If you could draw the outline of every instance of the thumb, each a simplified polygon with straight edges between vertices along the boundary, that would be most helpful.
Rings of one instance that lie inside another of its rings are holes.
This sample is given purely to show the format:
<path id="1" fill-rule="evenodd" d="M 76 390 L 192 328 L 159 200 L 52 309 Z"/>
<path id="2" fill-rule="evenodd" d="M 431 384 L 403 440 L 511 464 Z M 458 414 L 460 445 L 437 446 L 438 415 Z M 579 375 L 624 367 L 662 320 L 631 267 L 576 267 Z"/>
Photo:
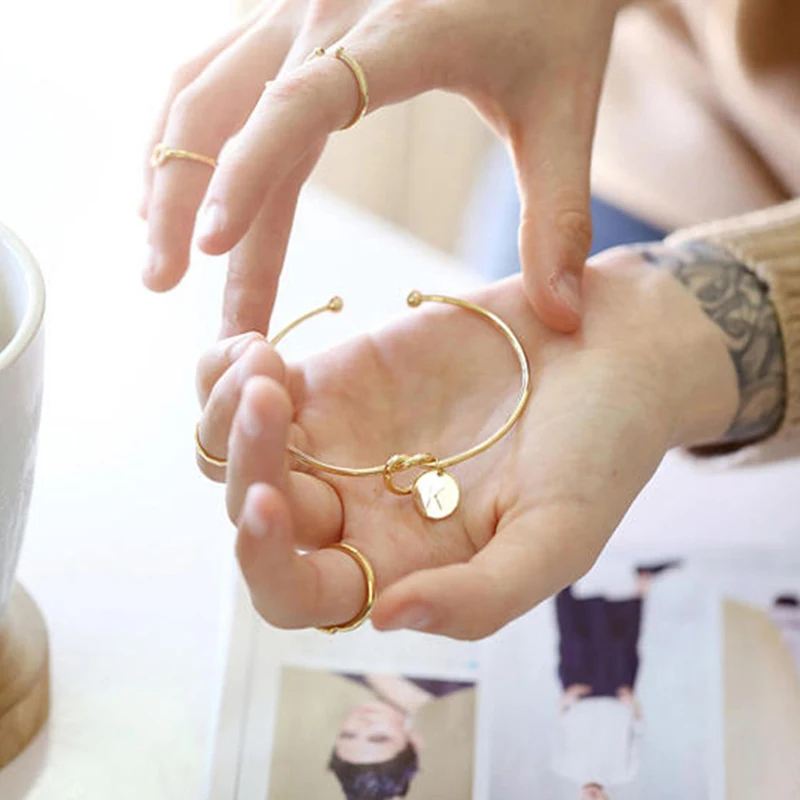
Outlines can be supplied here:
<path id="1" fill-rule="evenodd" d="M 590 207 L 590 161 L 599 86 L 587 103 L 585 91 L 569 91 L 550 98 L 547 104 L 537 103 L 535 120 L 531 112 L 512 148 L 521 200 L 519 243 L 525 291 L 541 320 L 549 327 L 558 332 L 573 332 L 580 326 L 582 309 L 582 274 L 592 241 L 592 225 Z"/>

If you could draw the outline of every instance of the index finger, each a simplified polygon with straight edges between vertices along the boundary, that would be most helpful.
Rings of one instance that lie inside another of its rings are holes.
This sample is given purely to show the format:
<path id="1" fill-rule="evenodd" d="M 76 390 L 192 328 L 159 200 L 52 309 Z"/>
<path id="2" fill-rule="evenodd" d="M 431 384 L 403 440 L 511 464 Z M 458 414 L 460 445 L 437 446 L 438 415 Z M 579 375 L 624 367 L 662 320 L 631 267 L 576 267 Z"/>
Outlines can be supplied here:
<path id="1" fill-rule="evenodd" d="M 329 55 L 312 59 L 270 85 L 261 97 L 249 120 L 223 154 L 207 191 L 206 202 L 198 227 L 197 242 L 206 253 L 219 255 L 230 250 L 248 230 L 271 187 L 281 184 L 311 150 L 322 145 L 329 134 L 346 126 L 361 106 L 363 98 L 355 73 L 346 62 L 331 55 L 341 46 L 360 67 L 366 77 L 369 101 L 367 111 L 416 95 L 436 86 L 436 70 L 431 68 L 431 37 L 436 34 L 436 27 L 411 26 L 411 31 L 391 20 L 367 17 L 339 43 L 329 48 Z"/>

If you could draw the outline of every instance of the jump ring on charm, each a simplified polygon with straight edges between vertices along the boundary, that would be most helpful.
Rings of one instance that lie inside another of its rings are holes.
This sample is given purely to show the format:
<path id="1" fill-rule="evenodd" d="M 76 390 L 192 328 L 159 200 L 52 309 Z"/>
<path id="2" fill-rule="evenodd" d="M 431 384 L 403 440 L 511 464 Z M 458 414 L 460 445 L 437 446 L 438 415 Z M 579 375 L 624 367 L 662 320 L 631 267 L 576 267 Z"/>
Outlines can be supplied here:
<path id="1" fill-rule="evenodd" d="M 371 563 L 357 548 L 346 542 L 338 542 L 324 549 L 332 549 L 340 551 L 352 558 L 362 572 L 364 578 L 366 591 L 365 601 L 360 611 L 350 620 L 344 623 L 318 627 L 317 630 L 330 634 L 353 631 L 365 623 L 370 614 L 376 599 L 376 584 L 375 573 Z"/>
<path id="2" fill-rule="evenodd" d="M 217 159 L 187 150 L 167 147 L 164 143 L 158 143 L 154 148 L 150 162 L 152 168 L 163 166 L 170 159 L 187 160 L 203 164 L 209 166 L 213 169 L 217 167 Z"/>
<path id="3" fill-rule="evenodd" d="M 399 473 L 415 467 L 425 467 L 435 469 L 437 461 L 433 454 L 418 454 L 410 457 L 404 454 L 398 454 L 390 457 L 384 466 L 383 477 L 386 488 L 393 493 L 399 495 L 410 495 L 413 491 L 413 483 L 408 486 L 399 486 L 395 481 L 395 476 Z"/>

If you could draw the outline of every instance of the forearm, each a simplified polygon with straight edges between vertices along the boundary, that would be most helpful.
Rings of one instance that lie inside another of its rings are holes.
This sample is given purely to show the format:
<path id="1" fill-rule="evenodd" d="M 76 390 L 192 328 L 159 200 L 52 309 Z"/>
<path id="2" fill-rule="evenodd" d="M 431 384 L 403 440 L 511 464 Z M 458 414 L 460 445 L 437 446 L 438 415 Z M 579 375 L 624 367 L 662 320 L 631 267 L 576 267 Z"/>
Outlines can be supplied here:
<path id="1" fill-rule="evenodd" d="M 390 704 L 410 715 L 417 713 L 432 698 L 429 694 L 401 676 L 371 674 L 366 677 L 368 682 L 377 695 Z"/>

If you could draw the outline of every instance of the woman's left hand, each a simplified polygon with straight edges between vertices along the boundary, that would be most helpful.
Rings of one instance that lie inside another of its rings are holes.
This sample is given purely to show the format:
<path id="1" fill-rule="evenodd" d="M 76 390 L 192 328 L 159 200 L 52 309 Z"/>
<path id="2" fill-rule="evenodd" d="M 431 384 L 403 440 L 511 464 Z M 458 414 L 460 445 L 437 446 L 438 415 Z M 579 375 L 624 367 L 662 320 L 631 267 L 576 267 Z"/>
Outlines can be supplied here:
<path id="1" fill-rule="evenodd" d="M 375 567 L 379 597 L 371 618 L 378 629 L 407 627 L 466 639 L 486 636 L 586 573 L 668 448 L 721 437 L 733 416 L 738 401 L 735 375 L 722 333 L 703 313 L 694 298 L 669 274 L 645 266 L 637 254 L 618 251 L 586 271 L 586 320 L 580 333 L 570 337 L 554 334 L 537 319 L 519 288 L 519 276 L 488 288 L 470 298 L 504 318 L 521 339 L 531 363 L 534 386 L 529 406 L 510 434 L 488 451 L 452 469 L 462 488 L 461 506 L 451 518 L 435 523 L 421 518 L 410 499 L 389 494 L 380 478 L 341 478 L 311 471 L 291 471 L 287 443 L 335 463 L 358 466 L 383 463 L 393 452 L 429 452 L 442 457 L 469 446 L 499 427 L 513 405 L 519 383 L 518 367 L 506 341 L 472 314 L 458 309 L 417 309 L 401 323 L 370 336 L 364 336 L 296 366 L 285 367 L 275 350 L 254 333 L 218 344 L 200 363 L 199 382 L 204 411 L 199 431 L 205 449 L 228 462 L 227 510 L 238 527 L 238 556 L 257 611 L 270 623 L 288 628 L 337 624 L 355 617 L 364 602 L 364 579 L 349 556 L 326 547 L 343 539 L 359 548 Z"/>

